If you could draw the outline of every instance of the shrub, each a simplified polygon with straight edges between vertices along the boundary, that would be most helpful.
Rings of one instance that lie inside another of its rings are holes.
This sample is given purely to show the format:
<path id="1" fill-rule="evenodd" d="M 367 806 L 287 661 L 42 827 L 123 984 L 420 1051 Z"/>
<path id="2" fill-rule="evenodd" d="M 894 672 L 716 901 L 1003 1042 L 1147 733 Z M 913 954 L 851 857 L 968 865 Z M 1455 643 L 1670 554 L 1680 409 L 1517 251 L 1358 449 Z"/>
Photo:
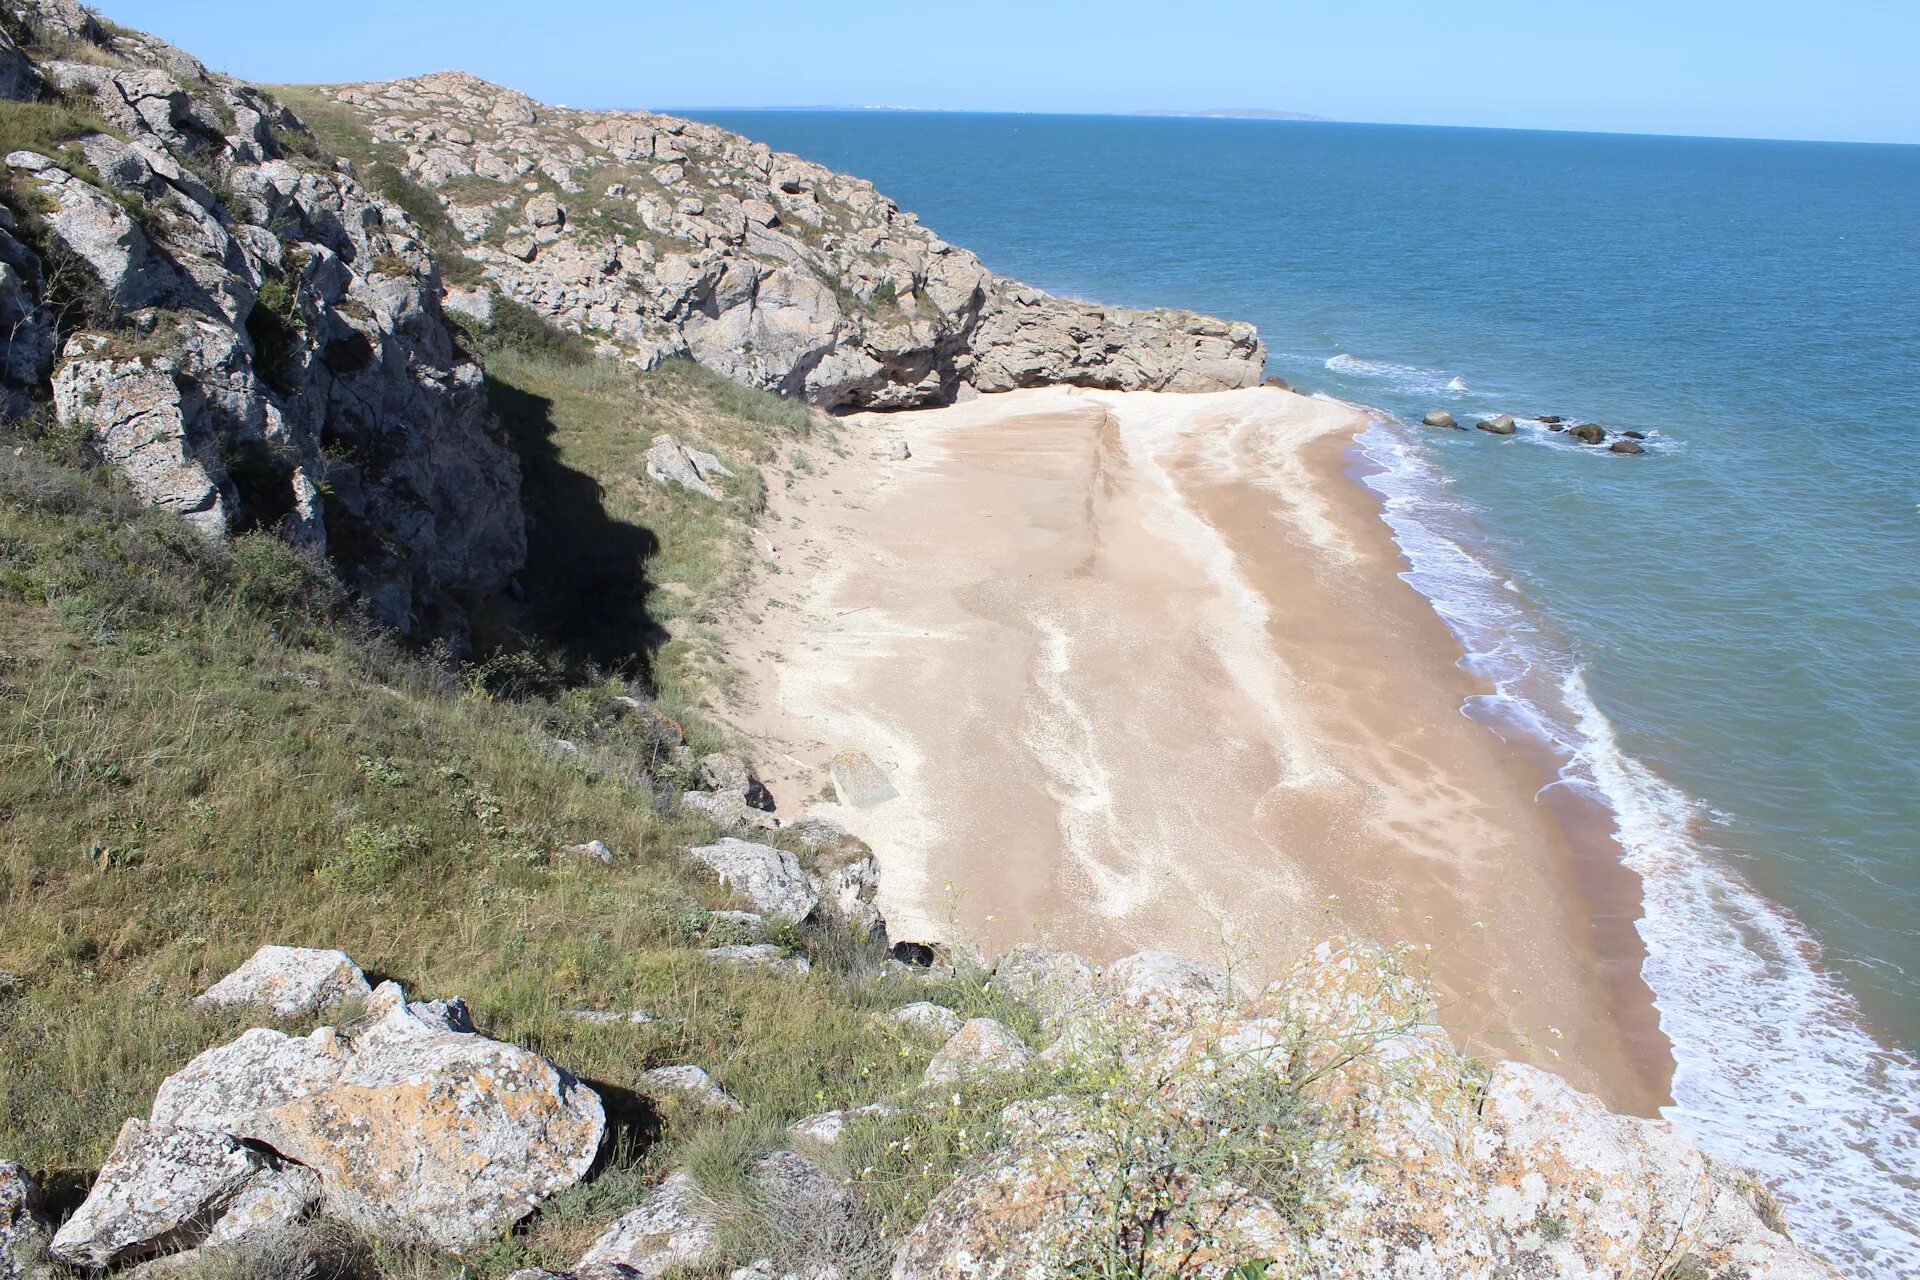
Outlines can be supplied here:
<path id="1" fill-rule="evenodd" d="M 227 565 L 227 582 L 234 598 L 245 609 L 267 620 L 282 623 L 297 619 L 316 620 L 333 613 L 338 590 L 324 566 L 270 533 L 255 531 L 235 539 Z"/>
<path id="2" fill-rule="evenodd" d="M 584 336 L 562 329 L 526 305 L 497 294 L 493 300 L 490 322 L 471 331 L 482 347 L 490 351 L 511 350 L 524 355 L 546 359 L 564 366 L 575 367 L 586 365 L 595 359 L 594 347 Z"/>
<path id="3" fill-rule="evenodd" d="M 320 878 L 332 887 L 343 890 L 374 890 L 388 885 L 427 853 L 426 837 L 412 825 L 377 825 L 362 823 L 354 826 L 347 831 L 340 845 L 328 855 L 317 872 Z"/>

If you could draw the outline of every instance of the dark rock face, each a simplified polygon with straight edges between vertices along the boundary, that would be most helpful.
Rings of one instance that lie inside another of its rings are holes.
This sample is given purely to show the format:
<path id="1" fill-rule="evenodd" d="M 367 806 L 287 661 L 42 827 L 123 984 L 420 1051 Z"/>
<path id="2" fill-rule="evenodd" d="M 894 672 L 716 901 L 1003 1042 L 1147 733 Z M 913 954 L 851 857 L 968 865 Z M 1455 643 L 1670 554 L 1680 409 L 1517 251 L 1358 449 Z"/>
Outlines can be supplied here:
<path id="1" fill-rule="evenodd" d="M 0 321 L 17 334 L 0 365 L 7 407 L 16 412 L 48 392 L 62 424 L 86 433 L 143 497 L 217 538 L 263 526 L 324 555 L 384 621 L 408 631 L 461 635 L 461 601 L 500 591 L 525 560 L 518 462 L 489 411 L 479 368 L 457 350 L 439 309 L 437 268 L 407 217 L 333 164 L 292 114 L 252 87 L 210 74 L 190 56 L 148 36 L 108 28 L 79 6 L 54 0 L 15 3 L 29 28 L 87 42 L 91 61 L 34 59 L 35 49 L 0 48 L 0 90 L 23 84 L 11 58 L 24 54 L 33 85 L 89 105 L 118 135 L 90 133 L 75 140 L 86 162 L 22 150 L 5 157 L 12 212 L 0 227 Z M 55 269 L 85 280 L 94 303 L 80 319 L 54 313 L 46 277 Z"/>
<path id="2" fill-rule="evenodd" d="M 1586 423 L 1571 428 L 1565 433 L 1582 444 L 1597 445 L 1605 441 L 1608 433 L 1601 427 L 1596 424 Z"/>
<path id="3" fill-rule="evenodd" d="M 935 962 L 936 953 L 933 947 L 921 943 L 903 941 L 892 944 L 891 953 L 893 958 L 903 963 L 922 968 L 929 967 Z"/>
<path id="4" fill-rule="evenodd" d="M 1642 455 L 1647 451 L 1638 441 L 1631 439 L 1620 439 L 1610 445 L 1609 449 L 1611 453 L 1626 455 Z"/>

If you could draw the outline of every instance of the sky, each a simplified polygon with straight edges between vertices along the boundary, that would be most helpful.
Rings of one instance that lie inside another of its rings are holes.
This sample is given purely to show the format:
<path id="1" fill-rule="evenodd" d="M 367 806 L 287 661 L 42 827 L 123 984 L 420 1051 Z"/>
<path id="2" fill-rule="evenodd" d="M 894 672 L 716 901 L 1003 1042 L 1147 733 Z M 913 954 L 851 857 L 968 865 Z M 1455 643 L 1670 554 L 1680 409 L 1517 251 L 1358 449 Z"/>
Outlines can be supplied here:
<path id="1" fill-rule="evenodd" d="M 268 83 L 381 79 L 457 67 L 570 107 L 666 109 L 856 105 L 999 111 L 1124 112 L 1151 109 L 1263 108 L 1374 122 L 1920 143 L 1920 0 L 1130 0 L 975 0 L 958 6 L 849 0 L 729 0 L 728 4 L 603 0 L 332 0 L 323 7 L 255 0 L 93 0 L 110 19 L 161 34 L 226 73 Z"/>

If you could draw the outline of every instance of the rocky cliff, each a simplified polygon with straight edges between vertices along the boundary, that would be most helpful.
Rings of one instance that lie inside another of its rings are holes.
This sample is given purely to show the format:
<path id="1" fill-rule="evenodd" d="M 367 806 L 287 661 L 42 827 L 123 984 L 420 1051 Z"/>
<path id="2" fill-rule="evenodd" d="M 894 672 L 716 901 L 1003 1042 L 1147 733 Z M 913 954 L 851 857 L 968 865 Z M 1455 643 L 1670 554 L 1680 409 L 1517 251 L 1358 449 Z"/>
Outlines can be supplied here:
<path id="1" fill-rule="evenodd" d="M 0 92 L 6 96 L 5 209 L 0 212 L 0 322 L 7 330 L 0 376 L 10 416 L 29 412 L 48 389 L 59 429 L 89 441 L 145 498 L 214 536 L 265 526 L 329 558 L 383 620 L 402 628 L 459 629 L 459 601 L 501 590 L 525 559 L 518 464 L 489 414 L 480 369 L 457 349 L 440 311 L 437 267 L 407 216 L 340 169 L 287 110 L 250 86 L 213 74 L 189 55 L 148 36 L 113 27 L 69 0 L 10 0 L 0 27 Z"/>
<path id="2" fill-rule="evenodd" d="M 867 183 L 709 125 L 646 112 L 596 113 L 552 107 L 467 74 L 441 73 L 387 83 L 331 87 L 314 91 L 348 111 L 376 149 L 442 200 L 465 253 L 497 289 L 577 331 L 597 336 L 644 367 L 683 353 L 738 382 L 834 407 L 895 408 L 946 403 L 962 393 L 1061 383 L 1120 389 L 1205 391 L 1254 385 L 1266 356 L 1253 327 L 1181 312 L 1125 310 L 1058 298 L 990 273 L 973 254 L 943 241 Z"/>

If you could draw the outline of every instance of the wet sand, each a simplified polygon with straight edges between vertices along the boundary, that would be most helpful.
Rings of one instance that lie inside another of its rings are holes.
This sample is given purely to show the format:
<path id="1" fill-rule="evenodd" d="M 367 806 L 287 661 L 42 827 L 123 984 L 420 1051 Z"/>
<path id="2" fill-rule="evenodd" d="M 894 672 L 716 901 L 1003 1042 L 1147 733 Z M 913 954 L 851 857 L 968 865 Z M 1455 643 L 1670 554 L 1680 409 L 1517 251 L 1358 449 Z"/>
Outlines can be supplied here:
<path id="1" fill-rule="evenodd" d="M 1601 818 L 1537 799 L 1549 765 L 1462 714 L 1463 700 L 1487 688 L 1459 667 L 1460 648 L 1429 606 L 1398 575 L 1405 567 L 1368 493 L 1342 472 L 1363 417 L 1350 407 L 1265 388 L 1206 396 L 1040 390 L 990 397 L 951 409 L 850 419 L 840 426 L 852 454 L 774 494 L 767 527 L 778 557 L 732 624 L 731 653 L 752 655 L 729 714 L 763 744 L 760 764 L 784 816 L 820 812 L 866 838 L 882 861 L 882 904 L 897 938 L 968 938 L 991 950 L 1037 936 L 1103 959 L 1156 945 L 1211 958 L 1258 982 L 1314 941 L 1338 933 L 1409 943 L 1445 994 L 1447 1027 L 1466 1050 L 1539 1061 L 1622 1109 L 1648 1114 L 1665 1101 L 1671 1065 L 1638 974 L 1637 883 L 1614 859 Z M 832 802 L 826 762 L 840 750 L 864 751 L 889 772 L 897 797 L 865 809 Z M 912 459 L 881 462 L 868 449 L 893 436 L 909 442 Z"/>

